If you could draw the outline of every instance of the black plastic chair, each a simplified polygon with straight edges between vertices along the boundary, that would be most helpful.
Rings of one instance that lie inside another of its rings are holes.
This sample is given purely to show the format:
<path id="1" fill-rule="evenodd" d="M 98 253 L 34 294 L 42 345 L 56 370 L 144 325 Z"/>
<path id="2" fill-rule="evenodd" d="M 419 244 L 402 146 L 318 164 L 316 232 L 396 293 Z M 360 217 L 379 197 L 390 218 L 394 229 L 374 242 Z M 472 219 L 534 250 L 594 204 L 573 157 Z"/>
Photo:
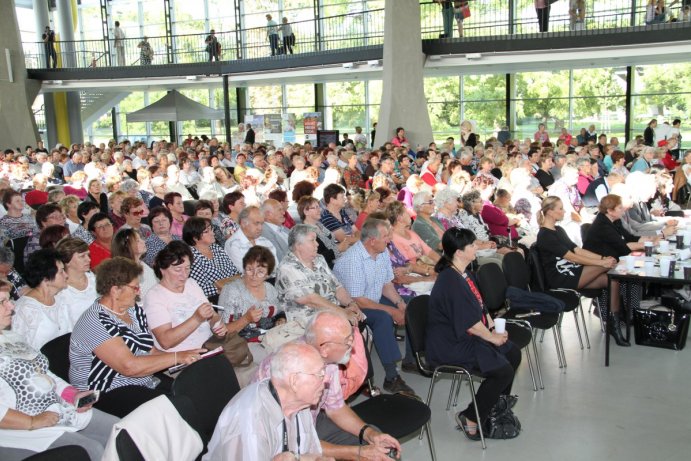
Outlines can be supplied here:
<path id="1" fill-rule="evenodd" d="M 119 431 L 115 441 L 116 449 L 118 455 L 121 460 L 132 461 L 146 461 L 144 457 L 126 429 L 123 429 Z"/>
<path id="2" fill-rule="evenodd" d="M 14 262 L 13 267 L 23 278 L 25 275 L 24 251 L 27 244 L 31 236 L 25 236 L 9 240 L 6 242 L 6 246 L 13 250 L 14 256 Z"/>
<path id="3" fill-rule="evenodd" d="M 67 333 L 48 342 L 41 348 L 40 352 L 48 358 L 49 366 L 49 370 L 64 380 L 69 382 L 69 371 L 70 365 L 69 356 L 69 352 L 71 333 Z"/>
<path id="4" fill-rule="evenodd" d="M 490 314 L 494 317 L 501 309 L 506 307 L 506 292 L 507 284 L 501 269 L 497 263 L 488 263 L 480 266 L 477 273 L 478 287 L 481 293 L 486 307 Z M 520 349 L 525 351 L 531 377 L 533 384 L 534 391 L 538 390 L 529 346 L 532 344 L 535 355 L 536 368 L 540 383 L 540 388 L 544 389 L 539 362 L 539 358 L 534 342 L 531 325 L 528 321 L 511 318 L 502 315 L 498 315 L 499 318 L 505 318 L 506 322 L 506 330 L 512 342 Z"/>
<path id="5" fill-rule="evenodd" d="M 83 447 L 76 445 L 68 445 L 50 449 L 30 456 L 24 459 L 24 461 L 91 461 L 88 452 Z"/>
<path id="6" fill-rule="evenodd" d="M 173 397 L 185 396 L 190 399 L 199 417 L 192 421 L 181 412 L 182 417 L 199 433 L 205 448 L 211 438 L 218 419 L 225 406 L 240 389 L 233 367 L 222 353 L 213 357 L 209 357 L 198 361 L 190 365 L 179 373 L 172 386 L 172 393 Z"/>
<path id="7" fill-rule="evenodd" d="M 575 290 L 564 288 L 556 288 L 548 287 L 541 262 L 540 253 L 535 243 L 531 247 L 529 255 L 529 261 L 531 265 L 531 273 L 533 277 L 531 287 L 535 290 L 541 291 L 563 301 L 566 305 L 565 312 L 573 312 L 576 329 L 581 349 L 585 349 L 581 333 L 581 327 L 578 317 L 578 311 L 581 310 L 581 317 L 587 348 L 590 349 L 590 345 L 584 316 L 581 303 L 581 292 Z M 561 341 L 561 323 L 563 318 L 563 314 L 558 326 Z M 567 367 L 565 356 L 562 356 L 563 366 Z M 583 290 L 584 294 L 593 290 Z"/>
<path id="8" fill-rule="evenodd" d="M 531 273 L 530 268 L 523 257 L 516 253 L 507 253 L 502 260 L 502 267 L 504 276 L 508 286 L 524 290 L 531 291 L 530 282 Z M 543 332 L 547 330 L 552 330 L 558 355 L 559 367 L 563 367 L 562 357 L 564 353 L 560 333 L 557 329 L 559 324 L 560 314 L 551 312 L 532 312 L 530 316 L 525 318 L 530 324 L 533 329 L 534 336 L 537 329 Z M 507 316 L 513 318 L 526 313 L 516 309 L 512 306 L 508 306 Z M 536 349 L 536 344 L 533 340 L 533 344 Z"/>
<path id="9" fill-rule="evenodd" d="M 384 394 L 372 395 L 372 387 L 371 383 L 374 371 L 372 365 L 369 348 L 365 347 L 368 363 L 368 369 L 366 380 L 369 384 L 371 397 L 364 401 L 351 407 L 354 412 L 364 421 L 377 427 L 383 432 L 388 434 L 397 439 L 402 438 L 420 430 L 420 439 L 427 430 L 427 438 L 432 460 L 436 461 L 436 457 L 430 423 L 431 417 L 431 411 L 428 405 L 414 398 L 399 394 Z"/>
<path id="10" fill-rule="evenodd" d="M 429 295 L 422 295 L 414 298 L 410 301 L 405 312 L 406 330 L 415 359 L 418 370 L 422 375 L 431 378 L 426 404 L 429 408 L 436 380 L 442 374 L 452 375 L 452 384 L 447 405 L 447 411 L 449 410 L 456 382 L 459 376 L 458 388 L 460 389 L 463 378 L 467 378 L 474 408 L 476 413 L 476 421 L 480 421 L 475 396 L 475 389 L 473 381 L 473 373 L 465 368 L 453 365 L 440 365 L 434 368 L 430 368 L 422 357 L 425 352 L 428 319 Z M 486 445 L 482 425 L 478 423 L 478 428 L 483 449 L 486 449 Z M 428 438 L 431 433 L 428 425 Z M 421 432 L 419 439 L 423 438 Z"/>

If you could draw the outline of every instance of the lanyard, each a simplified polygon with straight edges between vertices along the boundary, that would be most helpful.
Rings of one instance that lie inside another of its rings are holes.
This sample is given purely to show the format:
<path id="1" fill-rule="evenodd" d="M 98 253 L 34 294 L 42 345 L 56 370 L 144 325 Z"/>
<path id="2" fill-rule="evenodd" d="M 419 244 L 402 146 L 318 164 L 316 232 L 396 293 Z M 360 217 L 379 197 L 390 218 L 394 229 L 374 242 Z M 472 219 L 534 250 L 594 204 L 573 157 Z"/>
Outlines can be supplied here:
<path id="1" fill-rule="evenodd" d="M 283 445 L 282 452 L 290 452 L 288 445 L 288 437 L 287 426 L 285 417 L 282 422 L 283 432 L 283 436 L 282 441 Z M 297 455 L 299 460 L 300 448 L 300 435 L 299 418 L 296 413 L 296 429 L 297 435 L 296 439 Z M 277 392 L 271 381 L 268 382 L 269 390 L 271 394 L 280 407 L 281 403 Z"/>

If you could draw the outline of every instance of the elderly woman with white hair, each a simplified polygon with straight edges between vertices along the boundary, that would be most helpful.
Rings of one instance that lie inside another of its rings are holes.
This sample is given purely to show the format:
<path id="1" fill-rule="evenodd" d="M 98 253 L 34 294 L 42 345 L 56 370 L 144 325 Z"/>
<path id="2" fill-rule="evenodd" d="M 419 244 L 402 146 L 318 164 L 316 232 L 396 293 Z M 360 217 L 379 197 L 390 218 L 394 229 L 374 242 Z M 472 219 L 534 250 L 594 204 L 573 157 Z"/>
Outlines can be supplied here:
<path id="1" fill-rule="evenodd" d="M 585 212 L 583 202 L 577 188 L 579 173 L 577 169 L 569 165 L 565 165 L 561 171 L 561 177 L 549 188 L 548 195 L 560 198 L 564 209 L 564 216 L 559 225 L 566 231 L 569 238 L 579 246 L 582 246 L 581 227 L 581 223 L 593 220 Z"/>
<path id="2" fill-rule="evenodd" d="M 649 209 L 648 203 L 657 191 L 656 176 L 638 171 L 630 174 L 625 181 L 632 204 L 621 220 L 630 227 L 633 234 L 643 236 L 656 236 L 660 231 L 665 235 L 671 235 L 676 231 L 676 227 L 679 222 L 675 219 L 670 219 L 666 221 L 655 221 Z"/>
<path id="3" fill-rule="evenodd" d="M 198 186 L 198 192 L 199 196 L 205 195 L 208 192 L 212 192 L 217 198 L 221 198 L 225 195 L 222 186 L 218 183 L 217 178 L 215 174 L 214 168 L 210 166 L 206 166 L 201 169 L 201 175 L 202 179 Z"/>
<path id="4" fill-rule="evenodd" d="M 298 224 L 291 229 L 288 239 L 290 250 L 285 256 L 276 269 L 276 285 L 279 295 L 279 299 L 284 306 L 290 321 L 294 311 L 304 308 L 302 317 L 310 316 L 311 309 L 336 309 L 341 312 L 343 305 L 352 323 L 362 320 L 363 316 L 357 304 L 338 280 L 329 268 L 323 256 L 318 254 L 317 231 L 314 226 L 303 224 Z"/>
<path id="5" fill-rule="evenodd" d="M 431 193 L 424 190 L 417 193 L 413 198 L 413 204 L 417 217 L 411 228 L 428 246 L 438 252 L 441 252 L 441 239 L 446 229 L 442 223 L 432 215 L 435 211 L 435 202 Z"/>

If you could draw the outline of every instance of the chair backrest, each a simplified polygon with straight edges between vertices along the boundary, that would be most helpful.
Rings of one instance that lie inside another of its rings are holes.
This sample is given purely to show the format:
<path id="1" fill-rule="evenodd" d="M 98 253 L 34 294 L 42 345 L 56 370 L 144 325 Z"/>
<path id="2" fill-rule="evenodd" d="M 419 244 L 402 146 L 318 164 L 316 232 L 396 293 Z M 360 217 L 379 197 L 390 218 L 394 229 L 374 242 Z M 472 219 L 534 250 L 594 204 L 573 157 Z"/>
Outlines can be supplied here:
<path id="1" fill-rule="evenodd" d="M 171 392 L 175 396 L 187 396 L 192 402 L 200 417 L 199 426 L 201 432 L 200 436 L 205 444 L 210 440 L 217 421 L 224 407 L 240 389 L 235 373 L 231 364 L 223 353 L 215 356 L 203 359 L 185 368 L 174 381 Z"/>
<path id="2" fill-rule="evenodd" d="M 41 353 L 48 358 L 49 366 L 50 371 L 69 383 L 69 369 L 70 367 L 69 352 L 71 333 L 67 333 L 52 340 L 45 344 L 41 349 Z"/>
<path id="3" fill-rule="evenodd" d="M 413 354 L 419 354 L 425 352 L 426 342 L 426 333 L 428 321 L 428 312 L 430 295 L 421 295 L 412 299 L 408 304 L 405 314 L 405 320 L 406 330 Z"/>
<path id="4" fill-rule="evenodd" d="M 506 298 L 506 281 L 501 269 L 498 264 L 492 262 L 481 265 L 477 273 L 478 287 L 481 293 L 485 305 L 490 313 L 498 311 L 504 306 Z"/>
<path id="5" fill-rule="evenodd" d="M 546 289 L 545 277 L 544 270 L 541 263 L 540 253 L 538 248 L 536 244 L 533 244 L 530 249 L 529 254 L 529 265 L 530 263 L 532 277 L 531 282 L 531 286 L 534 290 L 544 292 Z"/>
<path id="6" fill-rule="evenodd" d="M 199 200 L 184 200 L 183 203 L 184 213 L 188 216 L 194 216 L 194 208 Z"/>
<path id="7" fill-rule="evenodd" d="M 510 252 L 505 254 L 502 261 L 503 274 L 508 286 L 528 290 L 530 286 L 531 270 L 524 258 L 519 252 Z"/>
<path id="8" fill-rule="evenodd" d="M 91 461 L 88 452 L 83 447 L 76 445 L 67 445 L 65 446 L 61 446 L 43 451 L 23 459 L 25 461 Z M 129 461 L 129 458 L 121 458 L 126 459 Z"/>
<path id="9" fill-rule="evenodd" d="M 592 225 L 591 223 L 583 223 L 580 228 L 580 230 L 582 242 L 585 242 L 586 240 L 587 235 Z"/>
<path id="10" fill-rule="evenodd" d="M 24 251 L 30 237 L 29 236 L 25 236 L 12 239 L 7 241 L 6 246 L 12 249 L 14 256 L 14 262 L 13 267 L 23 278 L 25 274 L 24 255 Z"/>
<path id="11" fill-rule="evenodd" d="M 145 461 L 145 459 L 141 452 L 131 437 L 126 429 L 121 429 L 116 437 L 115 445 L 118 456 L 121 460 L 134 461 Z"/>

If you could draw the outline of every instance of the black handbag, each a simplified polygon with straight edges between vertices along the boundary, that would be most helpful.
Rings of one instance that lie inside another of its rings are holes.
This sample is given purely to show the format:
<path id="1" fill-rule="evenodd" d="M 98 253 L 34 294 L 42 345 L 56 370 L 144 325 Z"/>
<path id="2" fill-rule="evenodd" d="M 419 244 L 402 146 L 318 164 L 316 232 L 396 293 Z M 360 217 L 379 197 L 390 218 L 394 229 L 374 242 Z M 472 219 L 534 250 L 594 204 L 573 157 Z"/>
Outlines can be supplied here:
<path id="1" fill-rule="evenodd" d="M 640 345 L 670 349 L 675 350 L 682 350 L 685 346 L 688 333 L 690 316 L 688 312 L 684 312 L 673 308 L 661 305 L 656 305 L 647 309 L 643 308 L 634 310 L 634 332 L 636 344 Z"/>

